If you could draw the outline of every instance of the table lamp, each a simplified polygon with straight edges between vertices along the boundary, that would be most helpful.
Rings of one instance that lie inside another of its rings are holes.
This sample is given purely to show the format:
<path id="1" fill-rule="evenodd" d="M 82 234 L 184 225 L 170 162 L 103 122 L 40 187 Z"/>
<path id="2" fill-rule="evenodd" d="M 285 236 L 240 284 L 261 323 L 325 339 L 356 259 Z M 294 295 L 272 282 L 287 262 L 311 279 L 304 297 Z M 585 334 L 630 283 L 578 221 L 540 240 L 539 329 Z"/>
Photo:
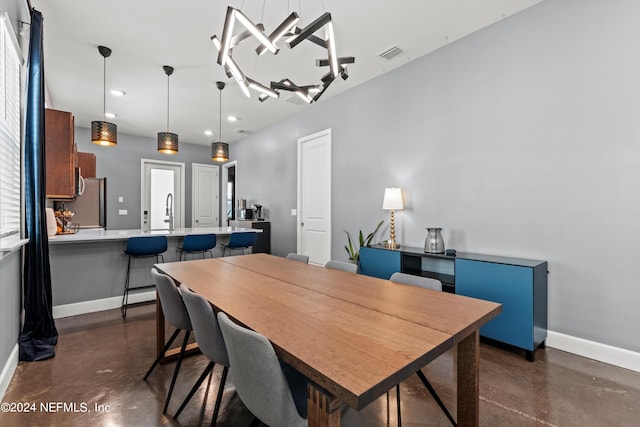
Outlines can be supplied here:
<path id="1" fill-rule="evenodd" d="M 383 203 L 383 210 L 391 210 L 390 231 L 390 238 L 387 243 L 386 247 L 389 249 L 396 249 L 397 247 L 395 240 L 395 232 L 394 215 L 394 211 L 403 209 L 402 190 L 399 188 L 392 187 L 390 188 L 385 188 Z"/>

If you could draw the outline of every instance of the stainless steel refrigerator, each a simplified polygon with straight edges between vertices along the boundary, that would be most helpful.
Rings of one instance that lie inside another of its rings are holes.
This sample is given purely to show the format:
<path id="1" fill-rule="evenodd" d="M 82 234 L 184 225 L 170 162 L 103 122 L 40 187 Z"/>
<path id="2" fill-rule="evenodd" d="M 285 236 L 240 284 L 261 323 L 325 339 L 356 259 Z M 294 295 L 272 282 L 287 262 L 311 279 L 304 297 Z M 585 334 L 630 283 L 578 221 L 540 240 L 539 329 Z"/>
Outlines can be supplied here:
<path id="1" fill-rule="evenodd" d="M 81 228 L 106 228 L 107 223 L 106 212 L 106 178 L 83 178 L 84 182 L 84 190 L 81 195 L 78 195 L 74 201 L 58 202 L 54 205 L 54 209 L 58 209 L 64 205 L 64 208 L 76 213 L 71 220 L 71 225 L 77 225 Z"/>

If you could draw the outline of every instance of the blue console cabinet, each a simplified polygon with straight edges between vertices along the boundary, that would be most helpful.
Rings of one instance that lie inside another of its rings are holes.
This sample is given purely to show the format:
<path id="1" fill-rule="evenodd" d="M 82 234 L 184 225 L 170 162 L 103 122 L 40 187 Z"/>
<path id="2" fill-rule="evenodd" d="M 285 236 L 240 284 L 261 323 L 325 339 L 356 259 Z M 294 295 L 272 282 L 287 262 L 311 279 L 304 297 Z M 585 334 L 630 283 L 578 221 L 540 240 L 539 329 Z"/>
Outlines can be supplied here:
<path id="1" fill-rule="evenodd" d="M 401 253 L 397 251 L 378 250 L 378 249 L 370 247 L 361 247 L 360 252 L 359 273 L 388 280 L 392 274 L 401 270 Z"/>
<path id="2" fill-rule="evenodd" d="M 527 350 L 527 359 L 532 360 L 534 350 L 545 342 L 547 329 L 547 262 L 509 264 L 461 259 L 455 261 L 456 277 L 456 293 L 503 304 L 502 313 L 482 327 L 480 331 L 480 335 Z"/>
<path id="3" fill-rule="evenodd" d="M 388 250 L 381 246 L 360 248 L 360 273 L 387 279 L 396 271 L 440 279 L 443 284 L 443 290 L 502 304 L 502 313 L 481 328 L 480 335 L 487 338 L 524 349 L 528 360 L 533 361 L 535 349 L 544 346 L 547 333 L 547 262 L 542 261 L 459 252 L 456 257 L 425 253 L 419 248 L 404 247 L 397 250 Z"/>

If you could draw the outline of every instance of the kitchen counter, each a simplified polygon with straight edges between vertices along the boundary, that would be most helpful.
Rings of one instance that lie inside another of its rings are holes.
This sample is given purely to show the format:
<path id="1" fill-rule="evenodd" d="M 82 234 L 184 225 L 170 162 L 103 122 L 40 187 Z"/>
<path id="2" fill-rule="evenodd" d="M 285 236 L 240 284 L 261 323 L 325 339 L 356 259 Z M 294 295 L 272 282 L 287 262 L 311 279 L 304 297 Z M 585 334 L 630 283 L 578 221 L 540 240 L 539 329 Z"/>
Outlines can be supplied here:
<path id="1" fill-rule="evenodd" d="M 62 234 L 49 237 L 49 244 L 75 243 L 126 240 L 131 237 L 135 237 L 155 235 L 165 235 L 169 238 L 174 237 L 183 237 L 188 234 L 215 234 L 218 236 L 228 236 L 233 232 L 262 232 L 262 230 L 238 227 L 203 227 L 201 228 L 178 228 L 170 232 L 167 230 L 144 230 L 138 229 L 116 230 L 92 229 L 80 229 L 77 233 L 71 234 Z"/>
<path id="2" fill-rule="evenodd" d="M 167 250 L 161 258 L 166 262 L 177 261 L 182 240 L 186 234 L 217 234 L 217 244 L 213 251 L 214 256 L 222 256 L 221 244 L 226 244 L 232 232 L 263 232 L 257 229 L 236 227 L 205 227 L 201 228 L 183 228 L 172 230 L 155 230 L 151 231 L 136 229 L 122 230 L 80 229 L 76 234 L 56 235 L 49 238 L 49 253 L 52 287 L 53 309 L 54 318 L 64 317 L 107 309 L 120 308 L 127 268 L 127 257 L 124 253 L 128 238 L 141 236 L 164 235 L 168 238 Z M 149 272 L 156 260 L 152 257 L 133 259 L 131 267 L 131 287 L 153 283 Z M 156 299 L 154 290 L 147 292 L 143 291 L 130 294 L 129 301 L 133 303 Z M 191 254 L 188 259 L 202 258 L 202 254 Z"/>

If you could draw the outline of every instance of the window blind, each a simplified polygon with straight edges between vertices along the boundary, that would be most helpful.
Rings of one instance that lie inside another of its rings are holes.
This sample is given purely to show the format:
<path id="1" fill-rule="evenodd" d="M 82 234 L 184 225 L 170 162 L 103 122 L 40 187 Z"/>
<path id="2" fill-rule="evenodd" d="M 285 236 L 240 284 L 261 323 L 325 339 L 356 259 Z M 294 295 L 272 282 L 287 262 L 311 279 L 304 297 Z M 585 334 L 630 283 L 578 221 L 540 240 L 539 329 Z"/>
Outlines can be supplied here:
<path id="1" fill-rule="evenodd" d="M 20 86 L 21 64 L 18 44 L 6 13 L 0 16 L 0 237 L 20 232 L 22 215 L 21 198 L 21 148 L 20 137 L 21 133 L 20 116 Z"/>

